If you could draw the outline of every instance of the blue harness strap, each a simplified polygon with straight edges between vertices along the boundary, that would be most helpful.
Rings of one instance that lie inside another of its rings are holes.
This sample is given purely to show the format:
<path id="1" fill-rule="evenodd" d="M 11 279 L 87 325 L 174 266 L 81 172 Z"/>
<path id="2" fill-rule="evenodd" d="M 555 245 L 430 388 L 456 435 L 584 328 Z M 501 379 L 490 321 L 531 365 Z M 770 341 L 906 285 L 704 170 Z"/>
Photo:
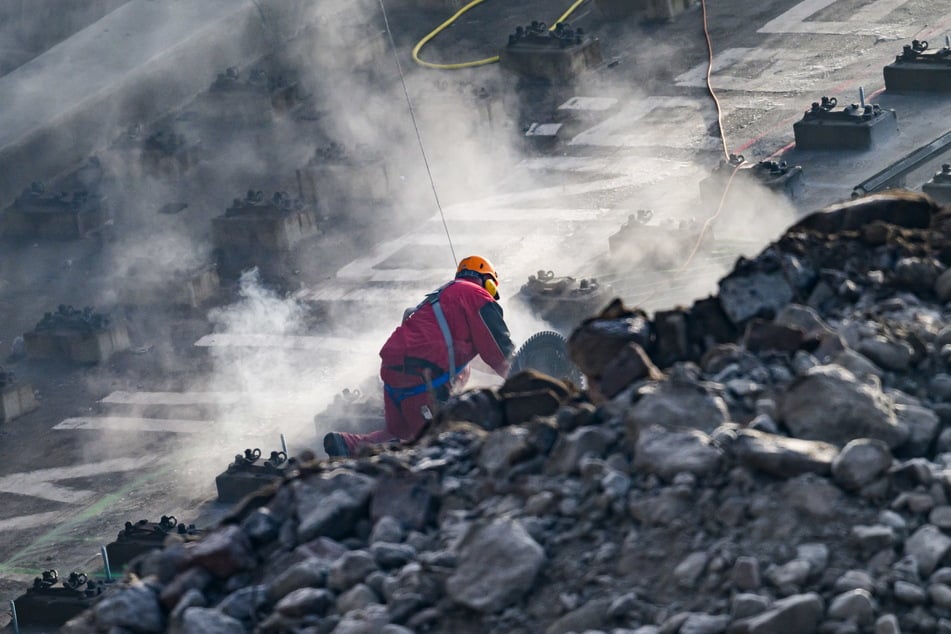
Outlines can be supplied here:
<path id="1" fill-rule="evenodd" d="M 448 322 L 438 300 L 443 290 L 453 284 L 456 280 L 452 280 L 427 296 L 412 312 L 408 312 L 404 317 L 404 321 L 414 312 L 426 304 L 431 305 L 445 343 L 447 350 L 449 371 L 433 379 L 430 384 L 424 384 L 408 388 L 397 388 L 384 384 L 385 393 L 391 397 L 397 405 L 406 399 L 426 392 L 430 387 L 434 389 L 449 383 L 465 366 L 456 369 L 454 344 Z"/>
<path id="2" fill-rule="evenodd" d="M 447 372 L 433 379 L 431 383 L 405 388 L 397 388 L 384 383 L 384 392 L 398 405 L 408 398 L 425 393 L 429 388 L 435 389 L 443 386 L 450 382 L 453 377 Z M 466 367 L 464 366 L 457 370 L 460 372 Z"/>

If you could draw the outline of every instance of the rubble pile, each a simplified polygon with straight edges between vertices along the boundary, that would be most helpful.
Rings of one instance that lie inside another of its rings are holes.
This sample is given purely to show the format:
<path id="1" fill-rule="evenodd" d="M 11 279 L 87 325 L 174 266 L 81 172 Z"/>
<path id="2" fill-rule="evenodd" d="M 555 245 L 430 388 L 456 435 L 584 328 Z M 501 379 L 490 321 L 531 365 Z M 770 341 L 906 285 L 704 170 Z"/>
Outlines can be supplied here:
<path id="1" fill-rule="evenodd" d="M 348 633 L 460 632 L 722 634 L 951 632 L 951 327 L 946 325 L 951 297 L 951 212 L 918 195 L 899 193 L 863 199 L 805 217 L 754 259 L 742 261 L 720 284 L 719 295 L 651 316 L 615 302 L 577 327 L 568 344 L 573 359 L 586 376 L 585 391 L 538 374 L 518 373 L 497 390 L 473 390 L 452 399 L 420 443 L 354 459 L 300 462 L 282 483 L 246 498 L 218 528 L 199 541 L 185 544 L 171 536 L 165 549 L 136 560 L 124 584 L 65 629 L 71 632 L 265 632 Z"/>

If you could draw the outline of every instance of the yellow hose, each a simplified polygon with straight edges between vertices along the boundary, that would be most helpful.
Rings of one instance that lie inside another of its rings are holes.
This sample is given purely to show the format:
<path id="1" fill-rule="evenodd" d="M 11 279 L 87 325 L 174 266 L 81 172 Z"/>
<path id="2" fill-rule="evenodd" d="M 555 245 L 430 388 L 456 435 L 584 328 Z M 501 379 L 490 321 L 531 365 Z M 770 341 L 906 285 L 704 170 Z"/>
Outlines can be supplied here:
<path id="1" fill-rule="evenodd" d="M 412 59 L 418 64 L 427 68 L 442 70 L 451 70 L 475 67 L 495 63 L 500 59 L 498 55 L 478 60 L 458 63 L 444 64 L 428 62 L 420 59 L 419 54 L 420 50 L 440 33 L 454 23 L 458 18 L 471 9 L 485 1 L 486 0 L 474 0 L 463 7 L 447 20 L 420 40 L 414 47 L 412 51 Z M 585 0 L 576 0 L 569 8 L 555 23 L 550 26 L 548 30 L 554 30 L 558 24 L 565 21 Z"/>
<path id="2" fill-rule="evenodd" d="M 586 0 L 576 0 L 562 16 L 550 27 L 549 26 L 549 30 L 554 30 L 558 24 L 563 22 Z"/>

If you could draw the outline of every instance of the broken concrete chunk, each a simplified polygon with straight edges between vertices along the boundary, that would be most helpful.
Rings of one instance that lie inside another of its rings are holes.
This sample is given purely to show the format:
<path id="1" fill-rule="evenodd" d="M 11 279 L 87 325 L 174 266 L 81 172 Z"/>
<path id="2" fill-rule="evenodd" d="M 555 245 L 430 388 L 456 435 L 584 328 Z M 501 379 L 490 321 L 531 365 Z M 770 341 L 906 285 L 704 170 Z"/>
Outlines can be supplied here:
<path id="1" fill-rule="evenodd" d="M 771 609 L 748 620 L 748 626 L 747 631 L 751 634 L 786 634 L 790 632 L 796 632 L 800 634 L 811 634 L 816 632 L 818 624 L 824 612 L 824 605 L 820 596 L 815 593 L 807 593 L 790 596 L 775 603 Z"/>
<path id="2" fill-rule="evenodd" d="M 459 546 L 459 565 L 446 582 L 446 590 L 454 601 L 480 612 L 497 612 L 518 601 L 530 588 L 545 560 L 544 550 L 529 535 L 519 522 L 510 520 L 496 520 L 487 524 L 473 528 Z"/>
<path id="3" fill-rule="evenodd" d="M 759 271 L 744 273 L 735 272 L 719 281 L 719 300 L 722 308 L 732 323 L 739 326 L 754 317 L 771 318 L 794 299 L 794 292 L 780 268 L 769 272 Z"/>
<path id="4" fill-rule="evenodd" d="M 951 548 L 951 538 L 944 534 L 937 526 L 926 524 L 911 535 L 905 543 L 905 553 L 914 557 L 918 564 L 919 574 L 928 576 Z"/>
<path id="5" fill-rule="evenodd" d="M 664 382 L 644 391 L 643 395 L 630 409 L 627 416 L 628 434 L 636 434 L 636 430 L 643 426 L 658 425 L 671 429 L 695 429 L 706 433 L 710 433 L 729 419 L 728 407 L 721 397 L 712 395 L 699 385 Z"/>
<path id="6" fill-rule="evenodd" d="M 686 472 L 705 477 L 715 472 L 721 465 L 724 458 L 723 451 L 715 445 L 710 437 L 698 431 L 673 431 L 654 425 L 640 431 L 636 441 L 634 467 L 639 470 L 659 475 L 664 478 L 670 480 L 679 473 Z"/>
<path id="7" fill-rule="evenodd" d="M 880 440 L 862 438 L 850 441 L 832 462 L 832 474 L 835 480 L 839 485 L 848 490 L 857 490 L 870 483 L 883 474 L 887 472 L 891 465 L 893 460 L 891 452 L 887 444 Z"/>
<path id="8" fill-rule="evenodd" d="M 875 386 L 859 382 L 851 372 L 837 365 L 821 365 L 811 369 L 791 383 L 785 392 L 780 395 L 778 405 L 780 421 L 786 425 L 795 437 L 829 442 L 842 447 L 855 438 L 867 438 L 880 439 L 893 449 L 909 437 L 909 429 L 898 422 L 893 411 L 891 399 Z"/>
<path id="9" fill-rule="evenodd" d="M 733 454 L 739 463 L 775 476 L 785 478 L 794 477 L 808 472 L 826 475 L 830 473 L 833 462 L 839 452 L 835 446 L 825 442 L 804 440 L 760 432 L 750 429 L 742 429 L 737 432 L 732 448 Z"/>

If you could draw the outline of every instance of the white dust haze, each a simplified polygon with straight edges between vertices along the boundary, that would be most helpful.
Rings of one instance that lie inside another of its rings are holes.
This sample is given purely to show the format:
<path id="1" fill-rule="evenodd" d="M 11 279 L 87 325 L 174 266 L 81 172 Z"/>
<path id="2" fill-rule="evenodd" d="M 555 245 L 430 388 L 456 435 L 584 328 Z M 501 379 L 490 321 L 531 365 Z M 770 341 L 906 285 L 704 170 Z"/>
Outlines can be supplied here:
<path id="1" fill-rule="evenodd" d="M 651 209 L 654 226 L 702 226 L 716 211 L 717 202 L 700 200 L 699 182 L 717 162 L 717 140 L 706 133 L 714 116 L 711 105 L 701 101 L 678 109 L 682 120 L 674 127 L 644 114 L 655 105 L 649 96 L 610 77 L 580 80 L 575 94 L 615 97 L 621 106 L 596 135 L 577 133 L 565 139 L 555 156 L 597 167 L 572 169 L 543 162 L 552 156 L 530 149 L 520 131 L 529 120 L 515 95 L 516 79 L 494 67 L 449 74 L 413 66 L 407 50 L 428 28 L 395 33 L 416 124 L 412 119 L 377 3 L 333 0 L 314 3 L 259 2 L 264 30 L 282 47 L 279 55 L 237 67 L 243 79 L 258 68 L 299 82 L 308 115 L 264 113 L 264 120 L 241 126 L 227 124 L 232 113 L 216 113 L 214 99 L 205 93 L 161 121 L 144 121 L 139 133 L 118 125 L 99 153 L 105 173 L 103 189 L 116 213 L 114 235 L 104 248 L 106 261 L 88 294 L 103 306 L 133 304 L 148 326 L 136 343 L 171 349 L 159 364 L 175 377 L 157 377 L 154 383 L 177 383 L 178 389 L 221 397 L 200 415 L 214 418 L 217 428 L 182 440 L 188 451 L 222 470 L 236 453 L 257 441 L 266 455 L 285 433 L 291 454 L 320 446 L 320 435 L 334 426 L 331 420 L 317 428 L 312 420 L 342 389 L 376 385 L 380 349 L 403 311 L 453 275 L 448 243 L 404 252 L 411 265 L 426 262 L 431 274 L 399 284 L 396 298 L 358 309 L 344 303 L 315 310 L 299 293 L 308 289 L 346 284 L 337 270 L 389 240 L 398 243 L 438 217 L 433 188 L 444 207 L 458 257 L 478 252 L 497 262 L 502 278 L 502 304 L 516 345 L 549 326 L 515 297 L 529 276 L 542 269 L 579 278 L 598 277 L 628 303 L 652 310 L 689 302 L 716 290 L 716 280 L 730 270 L 737 255 L 754 255 L 794 219 L 796 211 L 779 196 L 736 180 L 730 201 L 709 228 L 714 250 L 701 249 L 684 268 L 694 243 L 676 231 L 652 233 L 651 249 L 665 254 L 664 262 L 638 260 L 636 242 L 612 254 L 607 242 L 638 209 Z M 295 273 L 279 291 L 248 271 L 226 289 L 230 301 L 194 318 L 162 304 L 160 296 L 190 272 L 213 264 L 210 221 L 249 190 L 298 192 L 295 171 L 332 142 L 354 156 L 380 158 L 386 165 L 389 194 L 386 206 L 354 201 L 344 219 L 317 194 L 324 237 L 298 255 Z M 192 165 L 143 168 L 142 137 L 160 130 L 180 136 L 196 157 Z M 539 231 L 513 236 L 503 221 L 482 222 L 479 200 L 492 207 L 539 207 Z M 231 345 L 189 350 L 189 342 L 164 346 L 185 326 L 205 318 L 203 333 L 232 341 Z M 546 222 L 543 209 L 565 207 L 591 215 L 591 224 Z M 212 494 L 212 483 L 192 480 L 175 483 L 184 491 Z M 681 152 L 665 154 L 674 132 L 687 140 Z M 374 300 L 381 289 L 367 284 L 360 299 Z M 434 182 L 429 180 L 418 140 L 422 140 Z M 619 184 L 602 190 L 591 184 L 611 178 Z M 182 356 L 195 360 L 191 369 L 175 365 Z M 335 232 L 348 219 L 361 228 Z M 148 391 L 148 381 L 129 386 Z"/>

